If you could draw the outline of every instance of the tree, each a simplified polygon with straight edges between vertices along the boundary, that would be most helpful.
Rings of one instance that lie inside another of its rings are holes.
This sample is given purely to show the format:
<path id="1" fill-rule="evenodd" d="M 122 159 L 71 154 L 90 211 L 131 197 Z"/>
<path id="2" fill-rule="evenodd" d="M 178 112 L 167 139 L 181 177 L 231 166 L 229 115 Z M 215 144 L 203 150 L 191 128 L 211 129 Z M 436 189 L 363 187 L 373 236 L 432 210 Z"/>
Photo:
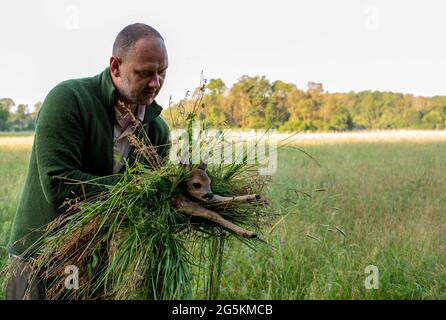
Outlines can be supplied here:
<path id="1" fill-rule="evenodd" d="M 27 118 L 29 114 L 29 109 L 27 104 L 20 104 L 17 106 L 17 110 L 15 114 L 14 126 L 14 130 L 17 131 L 23 131 L 26 127 Z"/>
<path id="2" fill-rule="evenodd" d="M 14 101 L 12 99 L 8 98 L 3 98 L 1 99 L 0 100 L 0 131 L 5 131 L 9 130 L 10 126 L 9 120 L 11 117 L 11 107 L 15 105 Z"/>
<path id="3" fill-rule="evenodd" d="M 210 91 L 211 95 L 219 95 L 223 94 L 226 90 L 227 88 L 224 82 L 220 79 L 210 79 L 210 80 L 207 86 L 207 89 Z"/>
<path id="4" fill-rule="evenodd" d="M 311 82 L 311 81 L 307 83 L 307 94 L 313 98 L 318 98 L 322 95 L 324 91 L 322 83 Z"/>
<path id="5" fill-rule="evenodd" d="M 236 118 L 241 120 L 240 124 L 242 128 L 256 128 L 265 126 L 265 109 L 272 91 L 272 88 L 270 83 L 265 76 L 260 76 L 250 77 L 245 75 L 240 78 L 238 82 L 233 85 L 229 93 L 230 99 L 230 108 L 233 114 L 237 113 Z"/>
<path id="6" fill-rule="evenodd" d="M 43 103 L 40 101 L 39 101 L 35 103 L 34 106 L 34 112 L 32 113 L 37 114 L 38 114 L 41 108 Z"/>
<path id="7" fill-rule="evenodd" d="M 443 129 L 444 127 L 444 121 L 443 117 L 440 112 L 434 110 L 427 113 L 427 114 L 423 116 L 422 121 L 424 125 L 425 128 L 430 129 Z"/>
<path id="8" fill-rule="evenodd" d="M 203 101 L 204 109 L 200 110 L 200 115 L 201 113 L 203 119 L 207 119 L 206 120 L 207 125 L 214 127 L 220 127 L 226 124 L 228 121 L 229 116 L 225 112 L 227 100 L 224 94 L 227 88 L 223 81 L 220 79 L 210 79 L 210 80 L 207 86 L 207 94 L 203 97 Z"/>
<path id="9" fill-rule="evenodd" d="M 24 130 L 31 131 L 35 130 L 35 126 L 37 118 L 37 116 L 41 108 L 42 104 L 43 103 L 39 101 L 34 104 L 34 111 L 29 114 L 27 118 L 26 123 Z"/>
<path id="10" fill-rule="evenodd" d="M 410 128 L 414 129 L 418 129 L 422 128 L 421 117 L 422 119 L 422 113 L 421 113 L 413 108 L 408 108 L 403 110 L 400 114 L 396 115 L 393 121 L 394 125 L 395 128 L 399 129 Z"/>

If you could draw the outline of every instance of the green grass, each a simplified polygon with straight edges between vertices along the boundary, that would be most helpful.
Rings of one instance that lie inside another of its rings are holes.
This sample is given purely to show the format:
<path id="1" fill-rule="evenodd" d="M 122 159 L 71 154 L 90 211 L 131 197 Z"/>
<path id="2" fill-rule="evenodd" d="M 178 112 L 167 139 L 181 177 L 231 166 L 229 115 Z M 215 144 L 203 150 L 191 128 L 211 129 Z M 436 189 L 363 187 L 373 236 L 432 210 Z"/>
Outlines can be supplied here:
<path id="1" fill-rule="evenodd" d="M 317 159 L 321 167 L 296 149 L 283 150 L 279 151 L 278 172 L 274 176 L 270 197 L 277 205 L 278 213 L 288 214 L 274 229 L 273 233 L 264 235 L 275 249 L 266 248 L 255 252 L 235 242 L 228 244 L 220 294 L 221 299 L 446 299 L 446 198 L 445 194 L 446 184 L 446 142 L 420 144 L 411 143 L 361 144 L 354 143 L 306 146 L 302 148 Z M 30 150 L 0 149 L 0 232 L 1 246 L 5 245 L 14 211 L 24 180 Z M 366 277 L 364 270 L 369 265 L 375 265 L 380 271 L 380 288 L 376 290 L 366 290 L 364 284 Z M 0 264 L 4 264 L 5 259 L 2 251 Z"/>
<path id="2" fill-rule="evenodd" d="M 23 137 L 30 136 L 34 135 L 34 132 L 32 131 L 0 131 L 0 137 Z"/>
<path id="3" fill-rule="evenodd" d="M 21 148 L 19 149 L 15 149 L 8 147 L 0 147 L 0 269 L 3 269 L 7 260 L 5 249 L 8 241 L 10 228 L 24 181 L 28 167 L 28 163 L 30 154 L 30 150 Z M 5 278 L 0 278 L 0 283 L 2 289 L 4 286 Z M 0 290 L 0 299 L 4 299 L 4 289 Z"/>

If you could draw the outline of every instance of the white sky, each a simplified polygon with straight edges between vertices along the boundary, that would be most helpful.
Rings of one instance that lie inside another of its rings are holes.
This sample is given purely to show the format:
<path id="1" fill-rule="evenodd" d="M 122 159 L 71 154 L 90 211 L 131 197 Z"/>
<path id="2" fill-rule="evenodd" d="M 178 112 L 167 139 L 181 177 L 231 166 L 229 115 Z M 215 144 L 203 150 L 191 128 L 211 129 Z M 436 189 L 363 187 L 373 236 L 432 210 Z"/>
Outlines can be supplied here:
<path id="1" fill-rule="evenodd" d="M 67 79 L 96 75 L 107 66 L 113 42 L 118 32 L 125 26 L 134 22 L 144 22 L 156 28 L 165 38 L 169 54 L 169 67 L 166 82 L 156 101 L 166 107 L 170 96 L 176 101 L 184 97 L 186 90 L 192 90 L 199 84 L 201 69 L 206 78 L 222 78 L 229 87 L 242 75 L 264 75 L 270 80 L 282 80 L 295 83 L 300 88 L 305 88 L 308 81 L 322 82 L 328 92 L 339 92 L 367 90 L 388 90 L 421 95 L 445 95 L 446 55 L 446 2 L 441 0 L 369 0 L 305 1 L 279 0 L 269 1 L 235 0 L 216 1 L 130 0 L 111 1 L 53 0 L 28 1 L 17 0 L 0 3 L 0 97 L 12 97 L 16 103 L 26 103 L 33 106 L 36 101 L 43 100 L 48 91 L 59 82 Z"/>

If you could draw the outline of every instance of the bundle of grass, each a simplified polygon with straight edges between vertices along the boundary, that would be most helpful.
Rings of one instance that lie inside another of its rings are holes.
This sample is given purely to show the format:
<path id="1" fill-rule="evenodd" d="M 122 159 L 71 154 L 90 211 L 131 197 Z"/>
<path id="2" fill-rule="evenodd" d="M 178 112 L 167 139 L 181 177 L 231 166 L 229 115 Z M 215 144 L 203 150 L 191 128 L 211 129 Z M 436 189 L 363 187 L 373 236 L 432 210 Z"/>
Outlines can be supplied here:
<path id="1" fill-rule="evenodd" d="M 259 199 L 258 195 L 265 194 L 268 181 L 260 174 L 257 166 L 247 163 L 245 154 L 242 162 L 227 164 L 221 163 L 208 166 L 205 172 L 199 164 L 189 166 L 163 162 L 141 127 L 137 131 L 140 135 L 129 135 L 129 141 L 137 155 L 134 166 L 126 166 L 119 183 L 112 186 L 102 186 L 102 192 L 69 200 L 65 203 L 68 210 L 47 226 L 42 237 L 30 250 L 32 275 L 43 279 L 47 284 L 47 299 L 181 299 L 202 298 L 211 299 L 217 297 L 224 255 L 225 241 L 230 238 L 240 240 L 252 248 L 256 248 L 260 240 L 262 226 L 269 224 L 273 216 L 267 200 Z M 200 175 L 204 177 L 215 196 L 207 192 L 207 201 L 197 204 L 192 192 L 187 188 L 197 188 L 197 183 L 190 178 L 200 169 Z M 192 124 L 197 115 L 197 106 L 201 105 L 201 95 L 196 101 L 192 110 L 182 113 L 189 141 L 192 142 Z M 67 269 L 73 265 L 80 276 L 77 290 L 67 290 Z M 221 142 L 204 138 L 196 142 L 201 147 Z M 82 185 L 88 183 L 98 184 L 94 181 L 78 181 Z M 201 85 L 199 92 L 203 94 L 205 86 Z M 134 118 L 134 125 L 138 127 L 138 121 Z M 195 214 L 197 207 L 202 214 Z M 190 147 L 187 161 L 192 152 Z M 233 197 L 241 194 L 250 196 Z"/>
<path id="2" fill-rule="evenodd" d="M 126 168 L 119 183 L 113 186 L 104 186 L 106 190 L 96 195 L 68 200 L 69 210 L 48 225 L 42 237 L 31 250 L 35 253 L 31 263 L 34 275 L 43 278 L 48 285 L 48 299 L 190 299 L 194 297 L 193 290 L 194 281 L 205 285 L 204 298 L 214 298 L 217 292 L 222 268 L 225 239 L 232 237 L 254 247 L 259 239 L 253 238 L 254 232 L 247 237 L 213 221 L 187 214 L 173 200 L 184 194 L 192 172 L 197 166 L 190 167 L 171 163 L 163 163 L 153 147 L 133 135 L 129 140 L 145 162 L 137 162 L 134 166 Z M 206 173 L 212 183 L 212 190 L 222 196 L 230 197 L 241 194 L 262 194 L 267 183 L 258 173 L 256 166 L 244 162 L 239 164 L 221 164 L 207 167 Z M 267 202 L 254 197 L 253 201 L 208 201 L 199 205 L 214 212 L 223 219 L 243 230 L 249 229 L 258 233 L 271 217 Z M 79 286 L 77 290 L 66 290 L 67 275 L 65 271 L 68 266 L 75 266 L 79 273 Z"/>

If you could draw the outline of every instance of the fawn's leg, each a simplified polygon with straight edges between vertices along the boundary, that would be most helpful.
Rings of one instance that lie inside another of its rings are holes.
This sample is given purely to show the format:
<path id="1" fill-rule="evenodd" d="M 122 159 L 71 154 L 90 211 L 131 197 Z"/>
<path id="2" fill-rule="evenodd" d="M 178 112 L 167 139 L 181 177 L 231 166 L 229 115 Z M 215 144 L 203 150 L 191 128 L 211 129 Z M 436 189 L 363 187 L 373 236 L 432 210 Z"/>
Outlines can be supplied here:
<path id="1" fill-rule="evenodd" d="M 221 196 L 214 194 L 213 198 L 208 202 L 246 202 L 256 200 L 260 200 L 260 195 L 256 194 L 247 195 L 239 196 L 227 197 Z"/>
<path id="2" fill-rule="evenodd" d="M 190 200 L 182 195 L 180 195 L 173 198 L 173 203 L 176 208 L 181 211 L 192 216 L 200 217 L 209 220 L 222 226 L 233 231 L 237 234 L 243 237 L 248 238 L 253 238 L 258 236 L 253 232 L 249 231 L 230 222 L 225 219 L 215 212 L 207 209 L 201 206 L 197 203 Z"/>

